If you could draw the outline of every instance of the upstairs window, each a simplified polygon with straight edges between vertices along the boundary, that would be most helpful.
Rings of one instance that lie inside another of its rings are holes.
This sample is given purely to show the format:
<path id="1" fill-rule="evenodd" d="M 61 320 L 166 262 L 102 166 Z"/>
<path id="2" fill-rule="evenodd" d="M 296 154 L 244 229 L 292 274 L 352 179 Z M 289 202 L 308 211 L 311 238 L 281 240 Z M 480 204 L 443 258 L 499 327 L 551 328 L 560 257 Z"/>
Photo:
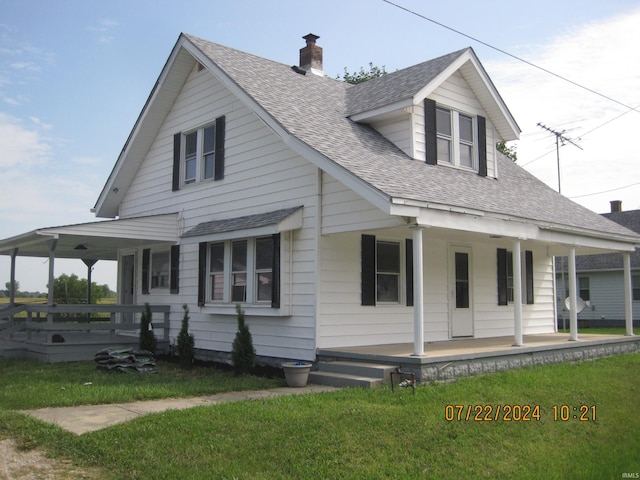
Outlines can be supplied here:
<path id="1" fill-rule="evenodd" d="M 457 166 L 468 168 L 475 168 L 473 118 L 453 110 L 437 107 L 436 112 L 437 152 L 437 157 L 438 163 L 446 163 Z"/>
<path id="2" fill-rule="evenodd" d="M 182 186 L 211 179 L 220 180 L 224 178 L 224 164 L 225 116 L 216 119 L 214 123 L 199 128 L 191 131 L 174 134 L 174 149 L 172 190 L 177 191 Z"/>
<path id="3" fill-rule="evenodd" d="M 479 115 L 472 116 L 443 106 L 437 106 L 435 101 L 427 98 L 424 102 L 425 126 L 425 160 L 428 165 L 449 165 L 476 171 L 481 176 L 487 176 L 487 156 L 486 119 Z"/>

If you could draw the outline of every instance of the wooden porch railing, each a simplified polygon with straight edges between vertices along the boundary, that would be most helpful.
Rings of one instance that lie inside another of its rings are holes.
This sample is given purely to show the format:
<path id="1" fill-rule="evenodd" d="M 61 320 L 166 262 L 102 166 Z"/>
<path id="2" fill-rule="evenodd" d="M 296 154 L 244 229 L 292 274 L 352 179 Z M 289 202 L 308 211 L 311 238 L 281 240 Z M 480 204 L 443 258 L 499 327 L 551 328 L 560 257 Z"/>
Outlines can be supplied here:
<path id="1" fill-rule="evenodd" d="M 141 314 L 145 309 L 145 305 L 77 305 L 66 304 L 57 306 L 41 305 L 17 305 L 0 311 L 0 318 L 3 322 L 0 334 L 12 333 L 18 331 L 27 331 L 27 341 L 31 339 L 32 333 L 42 332 L 47 334 L 47 343 L 53 343 L 53 335 L 73 332 L 88 333 L 109 332 L 111 336 L 115 336 L 118 331 L 138 332 L 140 328 L 140 318 L 134 314 Z M 168 342 L 170 325 L 170 305 L 150 305 L 153 329 L 158 340 Z M 26 311 L 26 318 L 20 314 Z M 162 328 L 162 335 L 157 334 Z M 157 318 L 161 315 L 162 319 Z"/>

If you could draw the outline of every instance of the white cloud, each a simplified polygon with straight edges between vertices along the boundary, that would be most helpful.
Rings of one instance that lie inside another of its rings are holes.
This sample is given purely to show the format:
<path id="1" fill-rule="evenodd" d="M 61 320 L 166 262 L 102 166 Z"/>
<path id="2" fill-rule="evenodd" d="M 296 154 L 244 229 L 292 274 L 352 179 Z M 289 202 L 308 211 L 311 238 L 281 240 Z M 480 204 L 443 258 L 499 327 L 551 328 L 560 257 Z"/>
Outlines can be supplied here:
<path id="1" fill-rule="evenodd" d="M 0 112 L 0 148 L 3 152 L 0 156 L 0 166 L 5 168 L 8 167 L 18 167 L 22 169 L 45 162 L 49 159 L 52 154 L 52 147 L 37 129 L 30 129 L 24 126 L 20 120 L 10 115 Z"/>
<path id="2" fill-rule="evenodd" d="M 624 209 L 640 208 L 640 188 L 620 188 L 640 181 L 640 172 L 635 165 L 639 155 L 633 141 L 640 129 L 640 113 L 632 111 L 613 101 L 606 99 L 603 95 L 634 108 L 640 104 L 640 63 L 636 61 L 637 55 L 636 47 L 640 42 L 640 9 L 627 14 L 597 22 L 566 32 L 549 43 L 520 56 L 531 62 L 601 94 L 597 95 L 525 64 L 511 59 L 503 62 L 487 62 L 486 67 L 523 131 L 518 144 L 519 163 L 553 188 L 558 187 L 555 136 L 539 127 L 540 122 L 574 140 L 583 150 L 568 144 L 560 149 L 561 178 L 563 194 L 598 212 L 608 211 L 608 200 L 622 199 Z M 606 191 L 613 190 L 599 195 L 585 195 Z"/>

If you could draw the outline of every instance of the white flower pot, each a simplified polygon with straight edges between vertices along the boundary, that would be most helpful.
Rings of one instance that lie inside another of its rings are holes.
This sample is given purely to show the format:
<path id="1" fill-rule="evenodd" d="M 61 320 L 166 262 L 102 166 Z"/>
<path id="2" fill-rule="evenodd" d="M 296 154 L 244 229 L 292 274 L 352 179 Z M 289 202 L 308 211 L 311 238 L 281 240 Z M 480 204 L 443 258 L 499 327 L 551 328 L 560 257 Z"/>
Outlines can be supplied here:
<path id="1" fill-rule="evenodd" d="M 286 362 L 282 365 L 283 367 L 286 381 L 289 387 L 304 387 L 307 383 L 309 374 L 312 364 L 303 362 Z"/>

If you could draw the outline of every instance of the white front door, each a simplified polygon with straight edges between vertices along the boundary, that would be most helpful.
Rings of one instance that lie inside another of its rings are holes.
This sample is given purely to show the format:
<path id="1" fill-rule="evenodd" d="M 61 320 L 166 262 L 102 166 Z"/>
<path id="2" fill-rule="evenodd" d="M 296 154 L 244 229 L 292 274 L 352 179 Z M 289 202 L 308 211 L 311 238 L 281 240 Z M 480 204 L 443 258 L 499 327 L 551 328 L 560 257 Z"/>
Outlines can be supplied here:
<path id="1" fill-rule="evenodd" d="M 449 250 L 449 274 L 450 306 L 449 310 L 450 314 L 451 337 L 464 337 L 473 336 L 472 280 L 471 269 L 471 248 L 467 247 L 451 246 Z"/>

